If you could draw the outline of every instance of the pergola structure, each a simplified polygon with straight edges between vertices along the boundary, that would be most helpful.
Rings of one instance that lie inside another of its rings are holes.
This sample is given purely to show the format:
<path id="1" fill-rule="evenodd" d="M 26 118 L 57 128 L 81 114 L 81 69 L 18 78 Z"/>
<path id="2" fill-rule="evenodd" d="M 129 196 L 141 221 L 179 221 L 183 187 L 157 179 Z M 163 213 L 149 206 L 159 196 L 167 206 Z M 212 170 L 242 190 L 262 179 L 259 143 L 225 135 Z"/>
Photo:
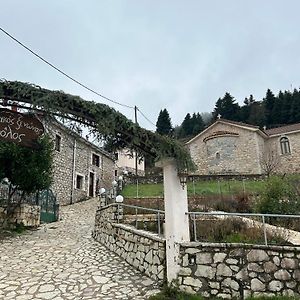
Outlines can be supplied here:
<path id="1" fill-rule="evenodd" d="M 163 168 L 164 174 L 165 226 L 166 249 L 167 259 L 167 278 L 169 282 L 176 279 L 178 271 L 177 260 L 179 253 L 179 242 L 189 241 L 189 228 L 187 212 L 188 211 L 186 186 L 180 182 L 180 175 L 194 169 L 194 165 L 189 153 L 181 144 L 173 139 L 152 132 L 142 128 L 128 119 L 118 111 L 104 104 L 84 100 L 80 97 L 67 94 L 61 91 L 51 91 L 32 84 L 15 81 L 0 80 L 0 105 L 5 106 L 14 106 L 25 109 L 33 114 L 38 113 L 42 113 L 47 116 L 57 116 L 78 122 L 87 126 L 91 132 L 101 140 L 109 140 L 116 149 L 125 147 L 137 153 L 142 156 L 151 154 L 157 161 L 157 165 Z"/>
<path id="2" fill-rule="evenodd" d="M 173 139 L 157 134 L 145 129 L 134 123 L 119 112 L 105 104 L 84 100 L 78 96 L 67 94 L 61 91 L 52 91 L 32 84 L 15 81 L 0 80 L 0 104 L 4 106 L 13 105 L 27 110 L 33 113 L 42 112 L 47 115 L 53 115 L 75 121 L 88 126 L 89 130 L 96 135 L 99 139 L 110 140 L 116 149 L 125 147 L 137 152 L 140 156 L 149 155 L 153 156 L 157 160 L 171 157 L 175 159 L 179 171 L 189 170 L 193 167 L 193 163 L 187 150 L 179 143 Z"/>

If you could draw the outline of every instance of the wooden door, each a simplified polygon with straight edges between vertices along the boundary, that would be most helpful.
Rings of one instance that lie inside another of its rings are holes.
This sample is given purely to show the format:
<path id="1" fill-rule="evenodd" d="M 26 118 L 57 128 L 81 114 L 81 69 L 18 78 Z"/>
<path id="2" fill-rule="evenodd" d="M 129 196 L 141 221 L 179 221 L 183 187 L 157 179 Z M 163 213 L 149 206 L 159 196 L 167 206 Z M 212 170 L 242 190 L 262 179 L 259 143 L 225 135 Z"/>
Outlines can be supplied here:
<path id="1" fill-rule="evenodd" d="M 94 173 L 90 172 L 89 179 L 89 195 L 90 197 L 94 197 Z"/>

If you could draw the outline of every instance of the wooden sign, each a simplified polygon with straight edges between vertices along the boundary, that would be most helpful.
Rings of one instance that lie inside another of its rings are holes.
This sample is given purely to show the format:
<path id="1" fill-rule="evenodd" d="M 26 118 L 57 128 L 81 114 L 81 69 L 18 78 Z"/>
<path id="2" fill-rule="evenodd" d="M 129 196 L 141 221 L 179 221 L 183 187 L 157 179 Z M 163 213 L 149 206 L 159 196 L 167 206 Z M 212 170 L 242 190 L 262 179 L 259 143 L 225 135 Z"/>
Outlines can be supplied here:
<path id="1" fill-rule="evenodd" d="M 37 140 L 44 132 L 44 128 L 42 123 L 35 117 L 31 115 L 27 115 L 17 112 L 5 109 L 0 109 L 0 140 L 5 141 L 12 142 L 18 144 L 22 146 L 33 148 L 38 148 Z"/>

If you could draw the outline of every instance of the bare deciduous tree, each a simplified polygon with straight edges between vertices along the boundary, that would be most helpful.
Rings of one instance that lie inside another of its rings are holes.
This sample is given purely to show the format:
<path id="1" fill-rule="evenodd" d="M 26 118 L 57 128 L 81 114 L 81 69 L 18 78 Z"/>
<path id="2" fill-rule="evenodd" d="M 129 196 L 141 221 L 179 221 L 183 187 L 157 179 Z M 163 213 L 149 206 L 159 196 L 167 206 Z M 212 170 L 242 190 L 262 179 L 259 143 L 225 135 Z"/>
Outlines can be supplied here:
<path id="1" fill-rule="evenodd" d="M 269 178 L 269 176 L 277 171 L 280 165 L 280 158 L 277 150 L 275 146 L 272 147 L 272 145 L 266 145 L 264 151 L 260 157 L 260 163 L 263 173 L 267 175 Z"/>

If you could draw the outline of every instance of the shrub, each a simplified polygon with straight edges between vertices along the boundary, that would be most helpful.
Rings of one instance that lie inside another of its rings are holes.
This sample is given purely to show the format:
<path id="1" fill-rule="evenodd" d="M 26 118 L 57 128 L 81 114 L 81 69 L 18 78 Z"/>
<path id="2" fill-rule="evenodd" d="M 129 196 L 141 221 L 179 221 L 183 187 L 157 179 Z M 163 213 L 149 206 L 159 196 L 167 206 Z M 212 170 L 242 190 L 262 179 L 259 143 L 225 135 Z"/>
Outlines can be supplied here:
<path id="1" fill-rule="evenodd" d="M 237 202 L 233 199 L 221 199 L 223 200 L 219 200 L 214 203 L 212 203 L 212 207 L 214 210 L 228 212 L 236 212 L 237 210 Z"/>
<path id="2" fill-rule="evenodd" d="M 267 182 L 264 190 L 261 196 L 258 200 L 255 206 L 256 211 L 260 213 L 288 214 L 292 214 L 299 213 L 300 209 L 300 205 L 299 196 L 296 190 L 292 184 L 286 179 L 281 178 L 277 177 L 271 177 Z"/>
<path id="3" fill-rule="evenodd" d="M 241 218 L 231 218 L 222 219 L 208 218 L 204 218 L 196 221 L 197 233 L 197 240 L 204 242 L 237 243 L 260 244 L 264 244 L 264 235 L 262 227 L 252 226 L 247 225 Z M 267 232 L 267 236 L 268 244 L 287 245 L 287 237 L 282 234 Z M 194 235 L 194 231 L 193 224 L 191 224 L 190 233 L 191 231 L 192 239 L 193 241 L 195 239 Z"/>
<path id="4" fill-rule="evenodd" d="M 250 199 L 250 198 L 249 194 L 245 193 L 240 193 L 235 196 L 236 203 L 236 211 L 241 213 L 252 212 L 252 202 Z"/>
<path id="5" fill-rule="evenodd" d="M 166 286 L 168 285 L 164 286 L 161 292 L 155 295 L 151 296 L 150 296 L 149 300 L 201 300 L 205 299 L 201 296 L 199 295 L 194 295 L 179 291 L 178 287 L 176 286 Z"/>

